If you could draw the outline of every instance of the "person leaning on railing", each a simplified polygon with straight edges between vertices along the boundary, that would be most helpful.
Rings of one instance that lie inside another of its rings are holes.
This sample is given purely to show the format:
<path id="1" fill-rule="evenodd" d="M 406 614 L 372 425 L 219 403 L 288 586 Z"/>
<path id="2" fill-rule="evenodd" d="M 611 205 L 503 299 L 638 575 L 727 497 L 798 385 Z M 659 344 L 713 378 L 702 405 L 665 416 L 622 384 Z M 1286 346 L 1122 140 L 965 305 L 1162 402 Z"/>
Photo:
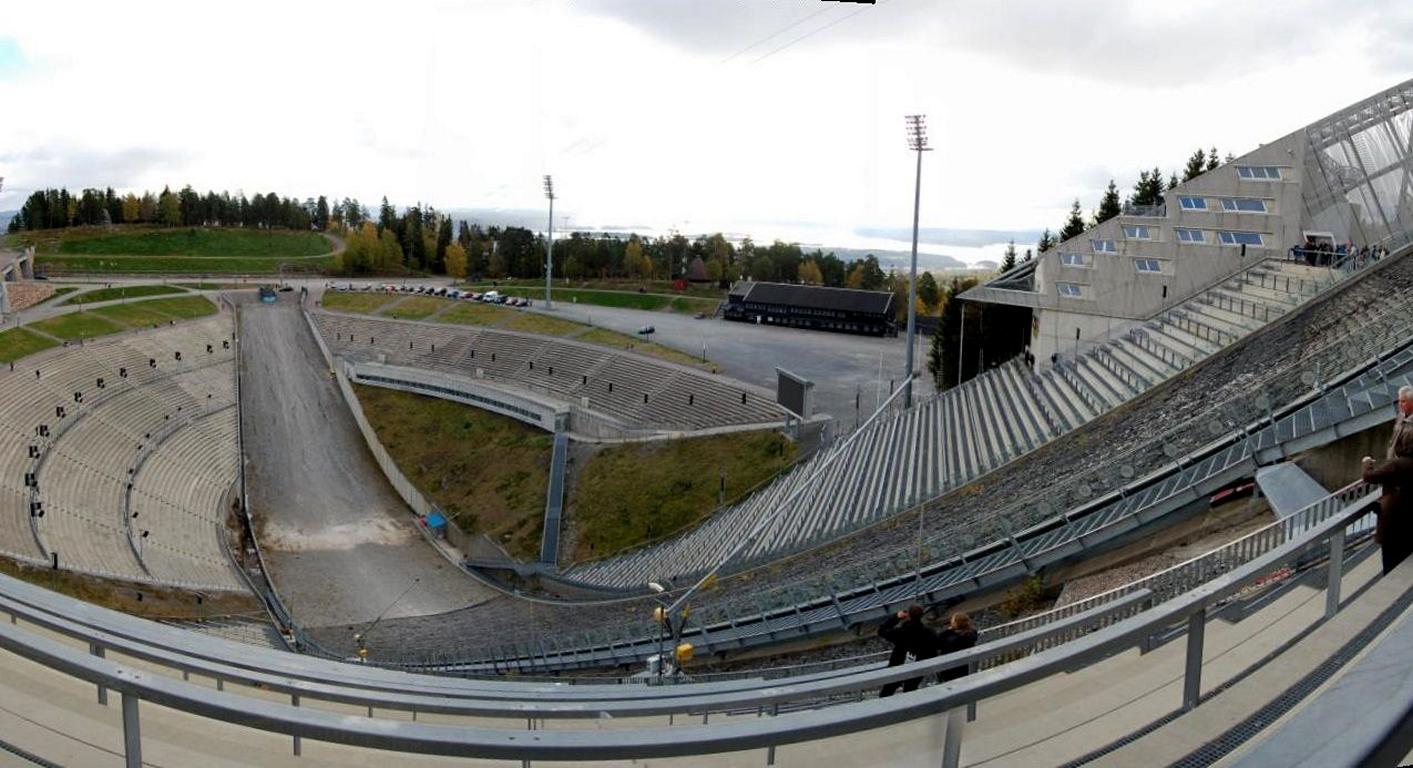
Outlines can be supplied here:
<path id="1" fill-rule="evenodd" d="M 959 652 L 977 645 L 978 633 L 967 614 L 962 612 L 951 614 L 947 627 L 937 634 L 937 655 L 945 655 Z M 965 664 L 945 669 L 938 673 L 938 682 L 945 682 L 958 679 L 968 674 L 968 666 Z"/>
<path id="2" fill-rule="evenodd" d="M 1413 551 L 1413 417 L 1413 386 L 1405 385 L 1398 390 L 1397 414 L 1391 439 L 1386 452 L 1386 460 L 1380 463 L 1367 456 L 1362 459 L 1362 477 L 1364 481 L 1381 485 L 1383 490 L 1376 512 L 1375 538 L 1381 548 L 1383 573 L 1387 574 Z"/>

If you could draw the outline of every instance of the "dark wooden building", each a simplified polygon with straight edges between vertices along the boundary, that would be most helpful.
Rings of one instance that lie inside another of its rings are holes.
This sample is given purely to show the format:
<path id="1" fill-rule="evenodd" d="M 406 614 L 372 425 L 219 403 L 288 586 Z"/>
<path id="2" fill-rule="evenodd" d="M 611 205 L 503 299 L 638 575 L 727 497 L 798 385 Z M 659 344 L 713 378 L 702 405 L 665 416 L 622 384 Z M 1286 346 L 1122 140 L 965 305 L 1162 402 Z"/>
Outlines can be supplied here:
<path id="1" fill-rule="evenodd" d="M 851 333 L 878 335 L 896 335 L 894 296 L 891 292 L 884 292 L 802 285 L 743 281 L 734 286 L 729 294 L 724 316 L 729 320 Z"/>

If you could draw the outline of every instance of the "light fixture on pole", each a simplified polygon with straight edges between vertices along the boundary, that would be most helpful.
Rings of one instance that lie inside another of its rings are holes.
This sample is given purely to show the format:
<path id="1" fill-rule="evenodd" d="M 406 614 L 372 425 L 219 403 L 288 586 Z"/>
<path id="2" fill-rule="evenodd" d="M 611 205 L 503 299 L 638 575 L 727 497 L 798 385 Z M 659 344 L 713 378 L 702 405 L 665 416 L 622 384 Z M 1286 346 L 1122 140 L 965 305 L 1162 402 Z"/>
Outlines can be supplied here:
<path id="1" fill-rule="evenodd" d="M 929 150 L 924 115 L 906 115 L 907 139 L 909 149 L 916 152 L 917 156 L 910 274 L 909 278 L 907 340 L 905 380 L 905 408 L 912 408 L 912 378 L 914 371 L 914 343 L 916 327 L 917 254 L 920 201 L 920 185 L 922 153 Z"/>
<path id="2" fill-rule="evenodd" d="M 555 197 L 551 175 L 544 175 L 543 180 L 545 196 L 549 202 L 546 270 L 545 299 L 545 305 L 548 310 L 553 308 L 551 297 L 552 267 L 553 263 L 552 255 L 553 245 L 553 205 Z"/>

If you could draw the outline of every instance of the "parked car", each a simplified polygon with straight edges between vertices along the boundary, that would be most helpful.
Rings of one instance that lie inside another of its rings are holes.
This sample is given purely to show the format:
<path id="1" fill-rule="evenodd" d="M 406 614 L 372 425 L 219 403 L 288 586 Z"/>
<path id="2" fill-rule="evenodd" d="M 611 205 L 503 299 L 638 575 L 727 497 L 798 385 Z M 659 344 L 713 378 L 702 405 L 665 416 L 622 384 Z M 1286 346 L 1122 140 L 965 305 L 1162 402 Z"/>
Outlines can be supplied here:
<path id="1" fill-rule="evenodd" d="M 655 327 L 651 325 L 647 325 L 639 328 L 636 332 L 640 335 L 650 335 L 655 333 Z"/>

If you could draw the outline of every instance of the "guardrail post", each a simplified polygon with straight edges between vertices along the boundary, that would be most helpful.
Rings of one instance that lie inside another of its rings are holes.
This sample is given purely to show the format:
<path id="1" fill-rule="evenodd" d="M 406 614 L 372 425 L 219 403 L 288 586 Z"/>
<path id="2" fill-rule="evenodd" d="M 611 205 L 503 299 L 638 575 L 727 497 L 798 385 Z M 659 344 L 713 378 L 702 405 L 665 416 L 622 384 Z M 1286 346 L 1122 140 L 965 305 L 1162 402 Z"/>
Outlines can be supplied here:
<path id="1" fill-rule="evenodd" d="M 107 689 L 101 683 L 97 687 L 97 700 L 100 705 L 106 706 L 108 702 Z M 98 658 L 104 658 L 105 654 L 104 648 L 95 642 L 90 642 L 89 647 L 90 654 Z M 127 697 L 124 695 L 125 703 Z"/>
<path id="2" fill-rule="evenodd" d="M 293 735 L 293 756 L 301 756 L 302 750 L 301 736 L 297 733 Z M 291 694 L 291 705 L 294 707 L 300 707 L 300 699 L 298 694 Z"/>
<path id="3" fill-rule="evenodd" d="M 766 765 L 771 766 L 775 765 L 776 746 L 772 744 L 768 747 Z M 778 714 L 778 704 L 772 704 L 770 711 L 770 715 L 773 717 Z"/>
<path id="4" fill-rule="evenodd" d="M 1183 710 L 1188 711 L 1196 707 L 1199 701 L 1205 627 L 1205 605 L 1188 618 L 1186 657 L 1184 679 Z"/>
<path id="5" fill-rule="evenodd" d="M 957 768 L 960 764 L 960 754 L 965 712 L 961 707 L 949 710 L 943 715 L 946 719 L 944 738 L 942 767 L 947 768 Z"/>
<path id="6" fill-rule="evenodd" d="M 1326 594 L 1325 619 L 1331 618 L 1339 611 L 1345 533 L 1344 529 L 1340 528 L 1332 533 L 1329 540 L 1329 561 L 1328 578 Z"/>
<path id="7" fill-rule="evenodd" d="M 142 768 L 143 763 L 141 753 L 138 700 L 135 694 L 125 692 L 121 694 L 121 702 L 123 725 L 125 767 L 130 768 Z"/>

